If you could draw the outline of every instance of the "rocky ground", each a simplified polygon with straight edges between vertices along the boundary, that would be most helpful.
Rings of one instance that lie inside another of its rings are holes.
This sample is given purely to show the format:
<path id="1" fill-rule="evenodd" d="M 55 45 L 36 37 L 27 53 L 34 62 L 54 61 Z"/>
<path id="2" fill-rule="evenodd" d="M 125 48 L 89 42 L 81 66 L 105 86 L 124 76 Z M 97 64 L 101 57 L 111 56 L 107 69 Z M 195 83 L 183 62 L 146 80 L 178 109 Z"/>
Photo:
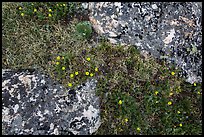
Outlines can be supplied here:
<path id="1" fill-rule="evenodd" d="M 63 88 L 60 84 L 54 82 L 48 77 L 36 71 L 32 70 L 13 71 L 9 70 L 3 70 L 2 75 L 2 133 L 9 135 L 72 135 L 70 134 L 79 135 L 87 135 L 91 134 L 97 130 L 101 124 L 100 120 L 99 105 L 99 99 L 95 95 L 96 80 L 91 80 L 81 85 L 75 90 L 71 90 L 67 93 L 68 89 Z"/>
<path id="2" fill-rule="evenodd" d="M 135 2 L 92 2 L 88 3 L 84 3 L 82 6 L 90 11 L 89 19 L 97 33 L 109 39 L 111 43 L 118 44 L 128 44 L 136 46 L 141 52 L 144 51 L 150 54 L 171 64 L 173 64 L 177 67 L 182 69 L 182 73 L 180 75 L 186 78 L 186 81 L 191 83 L 198 82 L 202 82 L 202 37 L 202 4 L 198 2 L 141 2 L 143 3 Z"/>
<path id="3" fill-rule="evenodd" d="M 179 68 L 183 70 L 181 76 L 185 77 L 187 81 L 191 83 L 198 82 L 202 82 L 202 27 L 202 7 L 201 3 L 191 2 L 182 3 L 174 2 L 144 2 L 140 3 L 116 2 L 92 2 L 83 4 L 84 8 L 89 10 L 89 19 L 97 33 L 109 39 L 112 43 L 116 44 L 135 45 L 142 53 L 147 52 L 159 59 L 165 60 L 171 64 L 175 64 Z M 100 121 L 99 100 L 95 95 L 95 89 L 97 81 L 93 79 L 79 86 L 74 90 L 69 91 L 58 83 L 52 81 L 49 77 L 34 70 L 2 70 L 2 130 L 3 134 L 14 135 L 28 134 L 41 135 L 69 135 L 71 134 L 86 135 L 94 133 L 99 127 L 101 123 Z"/>

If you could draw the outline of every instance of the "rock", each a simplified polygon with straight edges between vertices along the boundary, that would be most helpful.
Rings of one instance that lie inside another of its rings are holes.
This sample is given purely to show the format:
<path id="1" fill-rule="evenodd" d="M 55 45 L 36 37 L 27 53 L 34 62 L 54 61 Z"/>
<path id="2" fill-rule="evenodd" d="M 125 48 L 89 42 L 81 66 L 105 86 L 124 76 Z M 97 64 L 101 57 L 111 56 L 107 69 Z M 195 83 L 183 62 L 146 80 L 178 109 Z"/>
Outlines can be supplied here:
<path id="1" fill-rule="evenodd" d="M 117 44 L 117 41 L 116 40 L 112 38 L 108 38 L 109 41 L 114 44 Z"/>
<path id="2" fill-rule="evenodd" d="M 198 2 L 150 2 L 115 2 L 111 3 L 107 2 L 99 3 L 101 2 L 89 2 L 89 11 L 90 9 L 89 17 L 93 25 L 97 21 L 97 28 L 100 28 L 100 35 L 102 35 L 109 39 L 114 44 L 124 43 L 127 45 L 135 45 L 140 51 L 145 50 L 151 53 L 154 57 L 159 59 L 162 56 L 166 56 L 165 61 L 170 64 L 174 64 L 178 68 L 182 69 L 181 76 L 187 79 L 185 81 L 192 83 L 197 82 L 202 83 L 202 57 L 201 53 L 202 47 L 202 28 L 201 24 L 202 20 L 202 4 Z M 110 36 L 111 32 L 118 35 L 111 35 Z M 188 52 L 187 49 L 193 50 Z M 139 45 L 136 43 L 142 43 Z"/>
<path id="3" fill-rule="evenodd" d="M 109 37 L 117 37 L 117 34 L 113 32 L 109 32 Z"/>
<path id="4" fill-rule="evenodd" d="M 88 5 L 89 6 L 87 2 L 83 2 L 85 3 L 82 3 L 82 6 L 84 9 L 88 9 Z"/>
<path id="5" fill-rule="evenodd" d="M 12 70 L 2 70 L 2 132 L 7 135 L 68 135 L 72 134 L 79 135 L 89 135 L 95 132 L 99 127 L 101 123 L 100 120 L 99 98 L 95 94 L 95 89 L 97 81 L 93 79 L 89 80 L 84 84 L 72 90 L 68 90 L 59 84 L 53 81 L 47 76 L 36 71 L 30 70 L 21 70 L 16 71 Z"/>

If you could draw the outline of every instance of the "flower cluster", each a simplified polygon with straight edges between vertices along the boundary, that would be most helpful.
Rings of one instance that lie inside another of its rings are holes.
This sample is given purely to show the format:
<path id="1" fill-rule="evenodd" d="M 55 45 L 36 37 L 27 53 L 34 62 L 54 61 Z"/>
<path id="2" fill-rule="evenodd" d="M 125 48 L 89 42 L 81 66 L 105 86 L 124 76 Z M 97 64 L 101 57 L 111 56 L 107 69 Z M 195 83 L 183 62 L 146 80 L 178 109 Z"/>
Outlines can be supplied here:
<path id="1" fill-rule="evenodd" d="M 72 87 L 73 85 L 73 81 L 76 77 L 77 80 L 79 77 L 79 76 L 83 76 L 84 73 L 86 77 L 87 76 L 88 76 L 92 77 L 96 74 L 93 72 L 95 69 L 95 72 L 98 72 L 98 67 L 95 67 L 93 71 L 92 72 L 90 70 L 88 71 L 83 72 L 75 71 L 74 73 L 70 73 L 66 72 L 70 69 L 65 68 L 67 67 L 65 62 L 67 62 L 67 59 L 66 61 L 64 56 L 57 56 L 56 58 L 56 62 L 55 62 L 57 70 L 58 70 L 58 73 L 62 74 L 67 75 L 67 73 L 68 73 L 70 80 L 68 84 L 68 87 Z M 91 58 L 89 57 L 86 58 L 87 61 L 91 61 Z"/>
<path id="2" fill-rule="evenodd" d="M 65 16 L 70 12 L 74 12 L 76 10 L 76 6 L 72 6 L 76 4 L 71 2 L 69 3 L 71 4 L 67 4 L 62 2 L 42 2 L 36 3 L 30 2 L 26 2 L 19 6 L 18 6 L 17 10 L 17 14 L 18 14 L 23 17 L 24 16 L 30 17 L 36 19 L 48 21 L 51 20 L 57 20 L 64 16 Z"/>

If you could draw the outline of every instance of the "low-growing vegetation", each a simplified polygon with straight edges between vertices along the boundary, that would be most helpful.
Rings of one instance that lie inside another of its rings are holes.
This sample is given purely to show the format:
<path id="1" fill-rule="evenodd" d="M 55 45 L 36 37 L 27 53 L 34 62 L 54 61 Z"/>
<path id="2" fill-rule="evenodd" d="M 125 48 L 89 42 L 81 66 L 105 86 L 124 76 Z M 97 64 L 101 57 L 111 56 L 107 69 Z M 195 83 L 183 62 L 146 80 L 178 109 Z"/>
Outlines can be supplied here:
<path id="1" fill-rule="evenodd" d="M 67 14 L 74 14 L 77 6 L 73 6 L 74 4 L 80 7 L 80 3 L 62 3 L 58 2 L 46 3 L 33 3 L 29 2 L 21 3 L 4 3 L 2 9 L 2 45 L 2 64 L 3 68 L 18 69 L 34 68 L 42 71 L 69 89 L 73 88 L 89 79 L 93 78 L 98 80 L 96 91 L 101 100 L 100 104 L 102 123 L 96 134 L 102 134 L 104 135 L 115 134 L 167 135 L 185 135 L 202 134 L 202 91 L 201 84 L 197 83 L 191 84 L 187 83 L 181 78 L 178 75 L 180 71 L 160 60 L 157 60 L 151 56 L 147 57 L 143 57 L 137 49 L 133 46 L 112 45 L 106 40 L 101 38 L 98 44 L 94 46 L 87 40 L 91 38 L 92 30 L 91 26 L 88 21 L 84 22 L 73 16 L 71 20 L 67 22 Z"/>

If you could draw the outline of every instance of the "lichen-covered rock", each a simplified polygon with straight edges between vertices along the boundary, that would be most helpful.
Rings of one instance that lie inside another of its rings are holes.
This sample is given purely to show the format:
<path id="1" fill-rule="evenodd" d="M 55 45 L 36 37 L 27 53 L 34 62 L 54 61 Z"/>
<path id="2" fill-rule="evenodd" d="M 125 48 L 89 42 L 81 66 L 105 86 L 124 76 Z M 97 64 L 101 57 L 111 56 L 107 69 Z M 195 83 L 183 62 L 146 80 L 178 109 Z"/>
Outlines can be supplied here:
<path id="1" fill-rule="evenodd" d="M 112 43 L 117 44 L 135 45 L 139 50 L 143 50 L 147 51 L 155 57 L 161 59 L 165 59 L 169 63 L 175 64 L 178 67 L 182 69 L 181 75 L 186 78 L 187 81 L 191 83 L 198 82 L 202 82 L 202 57 L 201 53 L 202 47 L 202 24 L 201 26 L 202 18 L 202 3 L 198 2 L 130 2 L 91 2 L 89 3 L 84 4 L 84 7 L 89 9 L 90 13 L 89 17 L 94 29 L 100 34 L 108 38 Z"/>
<path id="2" fill-rule="evenodd" d="M 40 73 L 36 71 L 30 70 L 15 71 L 9 70 L 2 70 L 2 133 L 9 135 L 30 135 L 28 134 L 37 135 L 68 135 L 72 134 L 79 135 L 87 135 L 91 134 L 97 130 L 101 124 L 100 119 L 99 102 L 99 98 L 95 94 L 96 80 L 93 79 L 88 81 L 84 84 L 79 86 L 76 90 L 69 90 L 65 88 L 58 84 L 54 82 L 47 76 Z"/>

